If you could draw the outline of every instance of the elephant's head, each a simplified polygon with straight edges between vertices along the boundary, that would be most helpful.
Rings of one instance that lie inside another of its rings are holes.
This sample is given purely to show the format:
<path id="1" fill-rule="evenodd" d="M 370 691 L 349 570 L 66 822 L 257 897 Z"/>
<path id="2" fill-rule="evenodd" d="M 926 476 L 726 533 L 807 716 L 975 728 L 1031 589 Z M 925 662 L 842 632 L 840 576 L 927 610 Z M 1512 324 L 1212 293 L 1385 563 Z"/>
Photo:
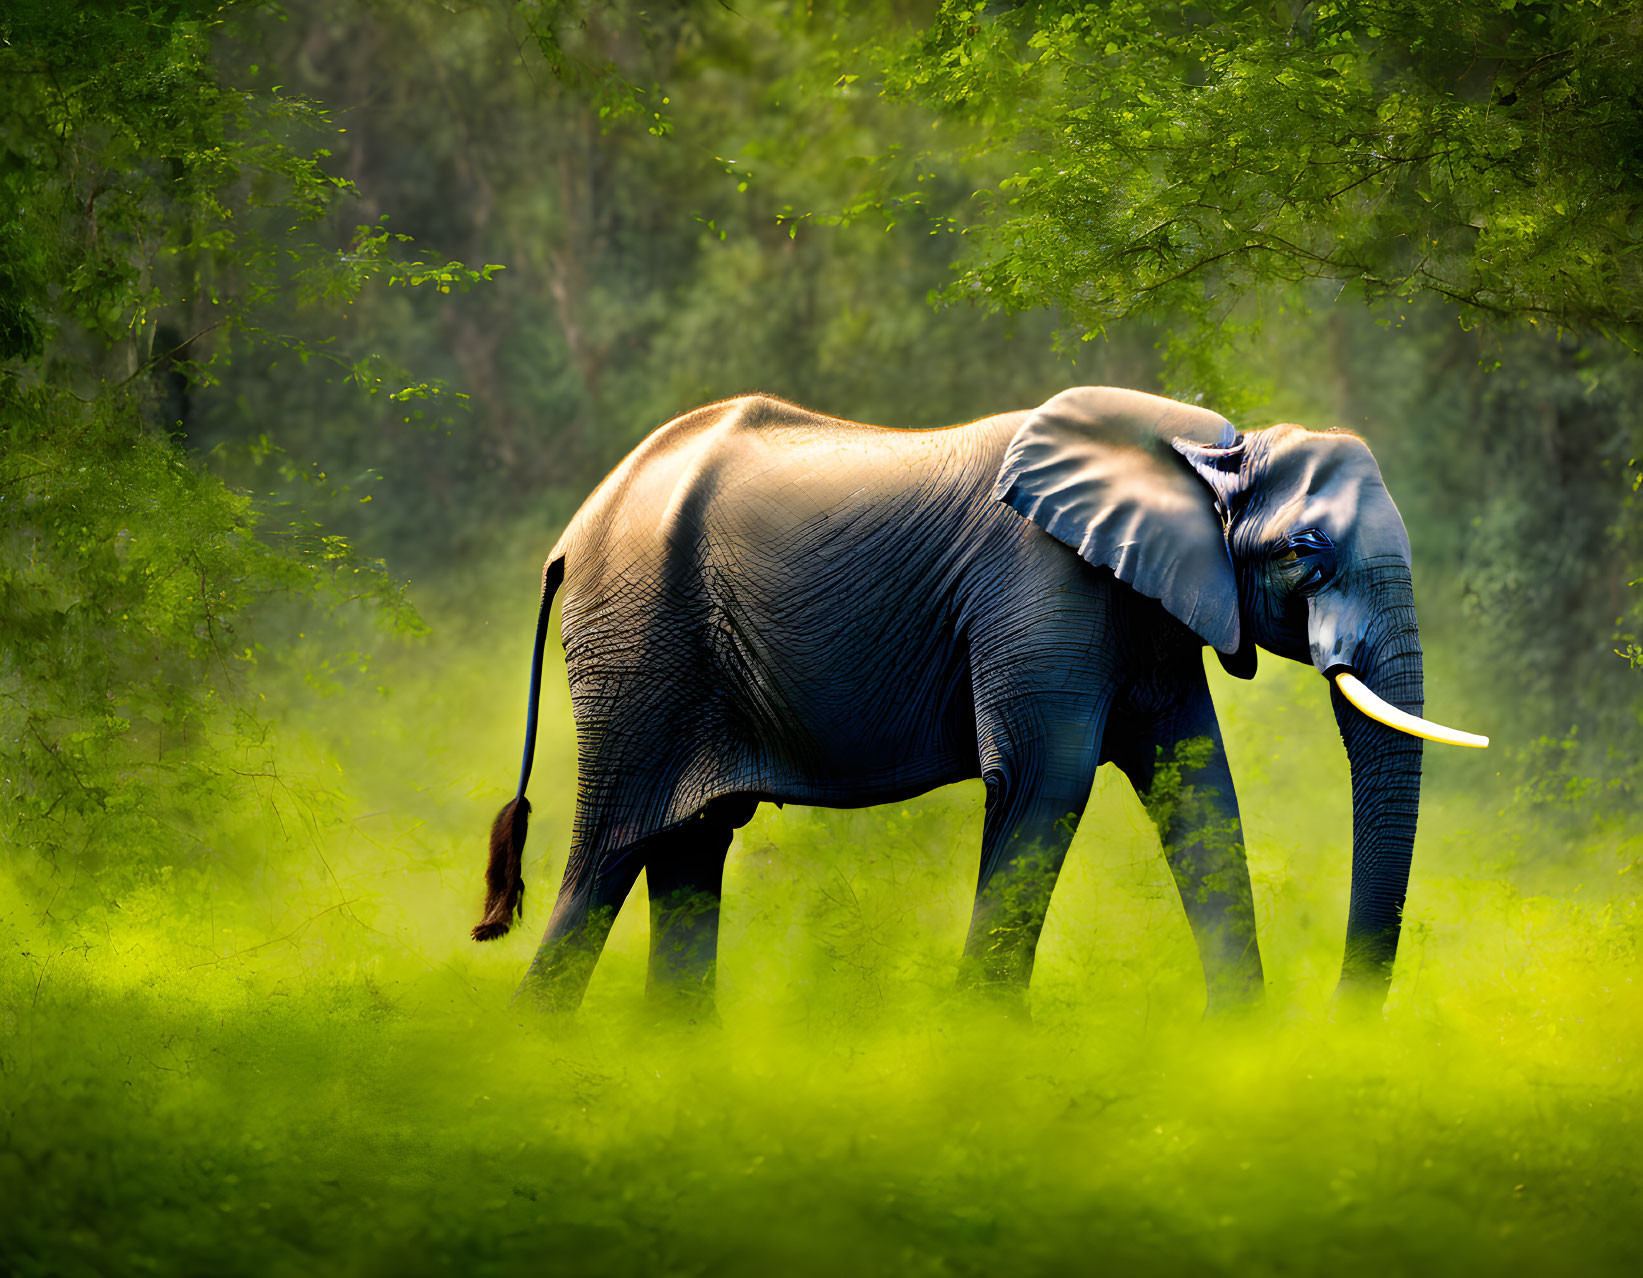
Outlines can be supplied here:
<path id="1" fill-rule="evenodd" d="M 1413 602 L 1408 535 L 1368 447 L 1355 435 L 1282 425 L 1241 433 L 1212 411 L 1132 391 L 1082 386 L 1053 397 L 1030 416 L 1011 441 L 995 494 L 1082 555 L 1161 604 L 1217 651 L 1228 670 L 1246 679 L 1254 673 L 1256 647 L 1312 665 L 1331 683 L 1332 702 L 1351 766 L 1354 816 L 1353 866 L 1343 986 L 1383 998 L 1397 945 L 1418 812 L 1422 738 L 1480 747 L 1488 741 L 1423 720 L 1422 656 Z"/>

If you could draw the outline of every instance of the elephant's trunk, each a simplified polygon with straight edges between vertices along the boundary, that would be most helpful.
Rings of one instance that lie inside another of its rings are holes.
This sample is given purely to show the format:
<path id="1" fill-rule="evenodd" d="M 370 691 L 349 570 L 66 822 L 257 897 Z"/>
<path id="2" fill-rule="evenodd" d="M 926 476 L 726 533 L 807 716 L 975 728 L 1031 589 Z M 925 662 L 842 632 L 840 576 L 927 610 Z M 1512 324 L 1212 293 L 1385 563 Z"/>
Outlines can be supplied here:
<path id="1" fill-rule="evenodd" d="M 1342 990 L 1379 1006 L 1387 993 L 1397 948 L 1410 871 L 1419 805 L 1423 741 L 1371 718 L 1353 706 L 1332 681 L 1331 698 L 1350 764 L 1353 798 L 1353 854 Z M 1419 716 L 1424 702 L 1422 654 L 1408 570 L 1402 564 L 1382 565 L 1376 570 L 1365 626 L 1351 652 L 1350 667 L 1373 693 L 1400 710 Z"/>

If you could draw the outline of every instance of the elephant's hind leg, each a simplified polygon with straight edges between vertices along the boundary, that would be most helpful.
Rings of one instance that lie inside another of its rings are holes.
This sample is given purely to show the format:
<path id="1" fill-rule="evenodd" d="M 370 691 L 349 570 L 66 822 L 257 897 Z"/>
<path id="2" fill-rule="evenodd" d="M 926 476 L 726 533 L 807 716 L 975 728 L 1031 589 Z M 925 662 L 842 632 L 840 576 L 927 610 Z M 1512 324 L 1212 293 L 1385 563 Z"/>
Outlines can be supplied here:
<path id="1" fill-rule="evenodd" d="M 537 952 L 515 996 L 545 1011 L 572 1012 L 580 1003 L 615 918 L 636 880 L 643 861 L 636 847 L 629 846 L 593 860 L 572 851 L 550 921 Z"/>
<path id="2" fill-rule="evenodd" d="M 709 1008 L 714 997 L 723 869 L 734 831 L 751 818 L 758 801 L 735 796 L 714 802 L 695 819 L 646 843 L 644 856 L 651 911 L 651 946 L 647 992 L 652 998 L 688 1011 Z"/>

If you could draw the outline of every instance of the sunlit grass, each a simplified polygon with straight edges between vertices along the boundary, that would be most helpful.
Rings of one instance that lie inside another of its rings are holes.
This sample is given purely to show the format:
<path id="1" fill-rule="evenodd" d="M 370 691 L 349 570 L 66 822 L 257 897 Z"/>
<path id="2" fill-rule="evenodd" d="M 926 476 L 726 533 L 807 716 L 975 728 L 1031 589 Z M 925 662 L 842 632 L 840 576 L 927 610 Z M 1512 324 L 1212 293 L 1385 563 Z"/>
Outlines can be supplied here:
<path id="1" fill-rule="evenodd" d="M 0 879 L 0 1106 L 0 1267 L 19 1274 L 408 1272 L 779 1273 L 1635 1271 L 1642 1258 L 1638 1109 L 1643 1013 L 1634 826 L 1515 807 L 1489 760 L 1432 752 L 1399 976 L 1384 1019 L 1360 1026 L 1333 1020 L 1351 834 L 1345 764 L 1317 675 L 1269 661 L 1255 685 L 1216 681 L 1245 818 L 1270 997 L 1249 1021 L 1205 1022 L 1196 953 L 1150 824 L 1123 780 L 1104 770 L 1059 886 L 1042 945 L 1030 1026 L 967 1003 L 952 991 L 980 843 L 979 785 L 863 813 L 766 808 L 740 833 L 727 872 L 719 1024 L 658 1023 L 642 998 L 648 925 L 642 886 L 619 920 L 582 1012 L 573 1022 L 535 1023 L 506 1001 L 546 917 L 566 850 L 574 755 L 561 676 L 549 673 L 527 870 L 527 927 L 485 948 L 465 940 L 478 905 L 484 827 L 515 774 L 528 618 L 456 626 L 377 677 L 395 693 L 290 694 L 286 777 L 248 779 L 248 804 L 212 835 L 221 857 L 129 866 L 114 897 L 72 880 L 45 897 Z M 300 801 L 303 777 L 323 778 L 343 796 L 333 809 Z"/>

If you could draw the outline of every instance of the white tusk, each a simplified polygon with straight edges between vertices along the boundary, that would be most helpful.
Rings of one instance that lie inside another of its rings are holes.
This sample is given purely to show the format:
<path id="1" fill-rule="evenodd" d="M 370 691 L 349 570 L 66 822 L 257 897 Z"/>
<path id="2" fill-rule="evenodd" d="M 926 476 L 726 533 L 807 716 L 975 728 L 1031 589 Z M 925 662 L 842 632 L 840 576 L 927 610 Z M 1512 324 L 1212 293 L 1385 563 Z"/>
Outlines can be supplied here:
<path id="1" fill-rule="evenodd" d="M 1349 673 L 1340 673 L 1335 680 L 1341 692 L 1354 706 L 1368 717 L 1397 730 L 1428 740 L 1473 748 L 1486 748 L 1489 744 L 1489 737 L 1464 732 L 1434 723 L 1400 710 L 1373 693 L 1355 676 Z"/>

